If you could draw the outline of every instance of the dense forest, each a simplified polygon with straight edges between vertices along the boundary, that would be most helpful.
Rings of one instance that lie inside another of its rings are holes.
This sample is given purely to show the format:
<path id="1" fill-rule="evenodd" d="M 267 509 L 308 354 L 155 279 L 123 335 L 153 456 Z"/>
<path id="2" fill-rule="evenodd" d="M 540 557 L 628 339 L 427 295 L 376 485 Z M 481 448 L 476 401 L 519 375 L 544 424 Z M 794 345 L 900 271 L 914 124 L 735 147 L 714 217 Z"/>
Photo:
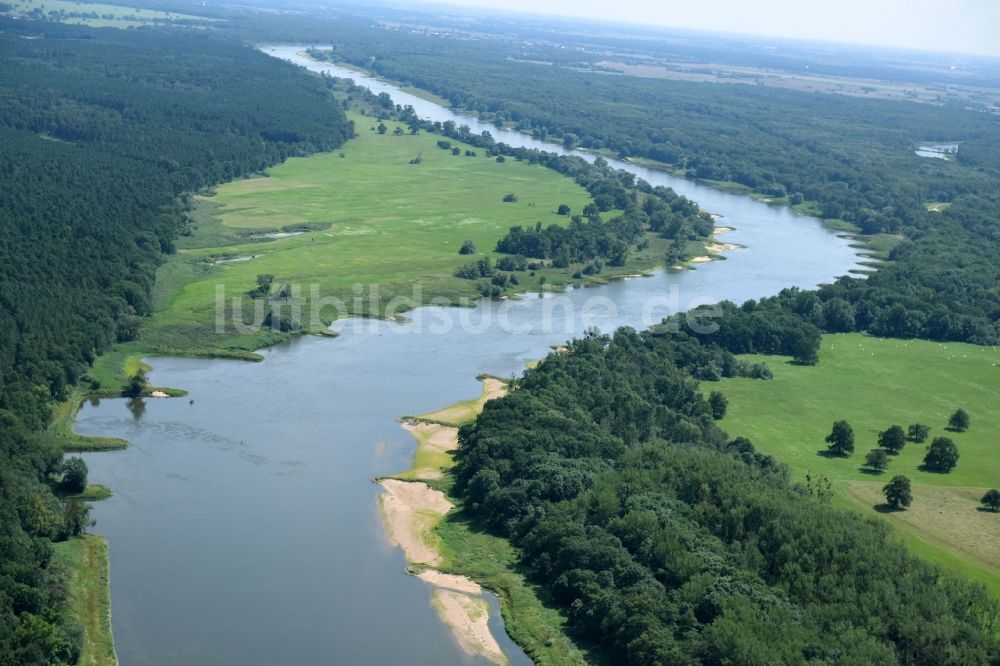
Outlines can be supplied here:
<path id="1" fill-rule="evenodd" d="M 519 547 L 524 568 L 568 612 L 570 632 L 606 649 L 613 664 L 984 664 L 1000 662 L 1000 648 L 989 632 L 998 618 L 998 606 L 985 590 L 944 574 L 908 553 L 885 524 L 828 505 L 814 488 L 790 483 L 784 467 L 743 439 L 731 440 L 714 424 L 710 402 L 701 396 L 691 372 L 710 365 L 727 365 L 728 351 L 682 333 L 665 335 L 621 329 L 611 338 L 592 333 L 525 373 L 510 396 L 487 403 L 476 423 L 461 428 L 457 481 L 467 509 Z"/>
<path id="2" fill-rule="evenodd" d="M 917 104 L 744 86 L 672 81 L 584 73 L 559 65 L 559 47 L 531 44 L 532 58 L 555 63 L 523 62 L 525 44 L 507 39 L 463 39 L 354 25 L 337 35 L 331 56 L 450 99 L 454 106 L 563 144 L 662 161 L 691 177 L 737 184 L 781 203 L 807 203 L 821 216 L 845 221 L 864 234 L 895 234 L 906 238 L 891 254 L 892 261 L 867 279 L 846 280 L 818 296 L 844 298 L 859 314 L 852 329 L 876 334 L 993 344 L 1000 340 L 1000 263 L 997 250 L 1000 233 L 995 218 L 1000 202 L 1000 123 L 994 115 L 971 111 L 956 105 Z M 914 155 L 914 147 L 933 141 L 960 143 L 957 160 L 930 160 Z"/>
<path id="3" fill-rule="evenodd" d="M 268 167 L 290 156 L 335 148 L 354 132 L 338 105 L 331 103 L 325 82 L 235 42 L 203 33 L 97 30 L 54 24 L 0 20 L 0 664 L 75 663 L 81 634 L 65 611 L 65 588 L 51 565 L 51 541 L 66 536 L 70 521 L 80 522 L 75 503 L 61 503 L 54 493 L 49 473 L 58 471 L 61 455 L 39 435 L 49 420 L 52 401 L 65 399 L 97 354 L 138 334 L 139 318 L 148 313 L 155 268 L 185 223 L 186 193 Z"/>

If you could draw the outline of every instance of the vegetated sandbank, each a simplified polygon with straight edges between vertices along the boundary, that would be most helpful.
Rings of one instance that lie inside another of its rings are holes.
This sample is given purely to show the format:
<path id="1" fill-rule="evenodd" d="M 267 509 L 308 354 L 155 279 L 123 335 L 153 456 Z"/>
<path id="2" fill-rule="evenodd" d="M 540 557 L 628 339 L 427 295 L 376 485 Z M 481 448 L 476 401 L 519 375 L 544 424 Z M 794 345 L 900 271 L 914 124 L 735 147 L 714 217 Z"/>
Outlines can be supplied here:
<path id="1" fill-rule="evenodd" d="M 494 663 L 505 665 L 508 661 L 488 626 L 489 606 L 480 585 L 468 577 L 443 572 L 435 568 L 443 562 L 440 538 L 433 529 L 454 506 L 442 491 L 433 488 L 421 479 L 437 479 L 452 465 L 451 454 L 458 446 L 458 425 L 475 418 L 488 400 L 505 395 L 506 383 L 491 377 L 482 377 L 484 391 L 478 398 L 453 405 L 421 416 L 405 419 L 403 427 L 413 435 L 418 445 L 413 467 L 392 478 L 378 480 L 384 491 L 379 502 L 387 537 L 402 549 L 410 567 L 409 571 L 433 587 L 433 605 L 462 648 L 469 654 L 481 656 Z"/>
<path id="2" fill-rule="evenodd" d="M 715 226 L 713 232 L 713 236 L 704 246 L 706 254 L 694 256 L 682 263 L 670 267 L 675 270 L 679 270 L 690 267 L 693 264 L 704 263 L 719 259 L 724 259 L 722 253 L 737 249 L 744 249 L 746 246 L 736 243 L 720 242 L 714 237 L 734 230 L 733 228 L 724 226 Z M 720 216 L 716 214 L 712 214 L 713 219 L 717 222 Z"/>

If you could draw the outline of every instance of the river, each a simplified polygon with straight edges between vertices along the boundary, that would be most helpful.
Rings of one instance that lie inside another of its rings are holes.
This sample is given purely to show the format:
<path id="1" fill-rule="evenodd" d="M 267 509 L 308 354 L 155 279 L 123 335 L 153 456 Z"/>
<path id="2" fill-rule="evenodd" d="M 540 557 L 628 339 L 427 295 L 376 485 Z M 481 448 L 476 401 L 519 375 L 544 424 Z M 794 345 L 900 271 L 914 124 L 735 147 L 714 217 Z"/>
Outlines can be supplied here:
<path id="1" fill-rule="evenodd" d="M 676 310 L 721 299 L 742 300 L 773 294 L 787 286 L 815 287 L 859 265 L 857 253 L 815 219 L 658 172 L 612 161 L 655 185 L 672 186 L 736 229 L 722 239 L 747 246 L 691 271 L 665 272 L 557 295 L 483 304 L 474 309 L 421 308 L 406 323 L 352 319 L 337 321 L 338 339 L 307 337 L 263 351 L 263 363 L 184 358 L 152 358 L 152 383 L 189 390 L 186 399 L 106 400 L 85 404 L 77 417 L 77 433 L 123 437 L 132 444 L 125 452 L 86 454 L 91 480 L 111 486 L 116 496 L 94 505 L 95 531 L 109 537 L 113 625 L 119 658 L 124 665 L 327 663 L 416 664 L 479 663 L 463 654 L 430 605 L 430 587 L 405 573 L 402 552 L 388 544 L 379 521 L 373 477 L 408 468 L 416 444 L 396 423 L 397 416 L 424 412 L 479 394 L 478 373 L 514 376 L 529 362 L 591 325 L 609 331 L 621 325 L 643 327 Z M 562 148 L 515 132 L 504 132 L 348 70 L 300 58 L 300 46 L 271 46 L 264 51 L 312 69 L 349 77 L 416 109 L 422 117 L 468 124 L 476 131 L 487 129 L 504 142 L 562 152 Z M 527 661 L 501 630 L 496 638 L 515 664 Z"/>

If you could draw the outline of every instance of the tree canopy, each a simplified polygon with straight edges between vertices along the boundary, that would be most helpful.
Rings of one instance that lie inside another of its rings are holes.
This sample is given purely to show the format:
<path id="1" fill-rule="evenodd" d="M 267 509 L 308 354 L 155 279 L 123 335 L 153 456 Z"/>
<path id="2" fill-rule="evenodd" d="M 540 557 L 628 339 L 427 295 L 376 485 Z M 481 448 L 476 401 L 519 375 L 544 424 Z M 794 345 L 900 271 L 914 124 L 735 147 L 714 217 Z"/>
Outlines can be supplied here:
<path id="1" fill-rule="evenodd" d="M 968 413 L 963 409 L 959 408 L 949 417 L 949 428 L 958 432 L 963 432 L 969 428 L 970 420 Z"/>
<path id="2" fill-rule="evenodd" d="M 924 466 L 929 470 L 946 473 L 951 471 L 957 464 L 959 458 L 959 454 L 957 446 L 951 438 L 941 437 L 937 437 L 933 441 L 928 449 L 923 462 Z"/>
<path id="3" fill-rule="evenodd" d="M 901 475 L 896 475 L 892 479 L 883 489 L 888 504 L 895 509 L 904 509 L 910 506 L 912 502 L 912 497 L 911 484 L 909 478 Z"/>
<path id="4" fill-rule="evenodd" d="M 850 455 L 854 450 L 854 434 L 853 429 L 847 421 L 843 420 L 839 420 L 833 424 L 831 432 L 826 436 L 825 440 L 829 445 L 829 451 L 835 455 L 842 456 Z"/>

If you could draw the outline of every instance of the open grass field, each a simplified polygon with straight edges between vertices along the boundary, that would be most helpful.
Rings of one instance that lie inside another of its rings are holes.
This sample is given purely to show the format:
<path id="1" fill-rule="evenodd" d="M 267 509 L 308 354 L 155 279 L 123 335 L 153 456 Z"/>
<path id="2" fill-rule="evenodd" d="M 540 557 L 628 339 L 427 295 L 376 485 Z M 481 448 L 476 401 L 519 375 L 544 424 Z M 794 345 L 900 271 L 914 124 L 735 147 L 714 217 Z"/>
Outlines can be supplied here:
<path id="1" fill-rule="evenodd" d="M 101 3 L 81 2 L 70 0 L 11 0 L 7 2 L 15 13 L 27 14 L 36 10 L 40 11 L 47 17 L 56 19 L 66 23 L 72 23 L 96 27 L 108 27 L 125 28 L 130 26 L 157 25 L 167 25 L 181 21 L 213 21 L 218 20 L 188 14 Z"/>
<path id="2" fill-rule="evenodd" d="M 562 202 L 579 212 L 590 200 L 588 193 L 572 180 L 543 167 L 509 160 L 501 164 L 479 152 L 474 158 L 437 148 L 438 135 L 397 136 L 370 131 L 371 120 L 354 114 L 359 136 L 346 144 L 341 151 L 291 159 L 260 177 L 224 184 L 214 196 L 203 198 L 194 234 L 179 241 L 180 252 L 160 269 L 155 297 L 158 312 L 146 327 L 144 347 L 150 350 L 175 351 L 260 346 L 257 336 L 238 336 L 231 328 L 224 337 L 215 335 L 216 293 L 220 287 L 231 300 L 254 288 L 257 274 L 274 274 L 276 285 L 298 285 L 306 302 L 304 313 L 315 313 L 323 325 L 347 313 L 332 306 L 311 308 L 313 287 L 322 298 L 339 298 L 351 314 L 385 315 L 393 298 L 400 297 L 426 303 L 436 296 L 457 304 L 462 298 L 479 299 L 475 281 L 453 277 L 456 267 L 492 252 L 497 240 L 513 225 L 567 223 L 569 219 L 554 212 Z M 638 256 L 620 272 L 632 272 L 655 263 L 650 257 Z M 544 272 L 549 285 L 572 281 L 567 271 Z M 522 272 L 522 289 L 539 288 L 542 272 L 529 278 Z M 472 240 L 479 251 L 463 257 L 458 251 L 464 240 Z M 300 233 L 275 239 L 261 237 L 264 233 Z M 517 202 L 503 203 L 507 193 L 517 194 Z M 219 259 L 240 259 L 217 265 Z M 409 162 L 420 155 L 420 164 Z M 307 324 L 315 318 L 305 314 Z"/>
<path id="3" fill-rule="evenodd" d="M 84 639 L 81 657 L 78 663 L 82 666 L 114 666 L 118 663 L 113 644 L 110 620 L 110 601 L 107 544 L 104 538 L 96 535 L 86 535 L 54 544 L 55 561 L 67 570 L 71 604 L 74 615 L 84 626 Z"/>
<path id="4" fill-rule="evenodd" d="M 963 344 L 879 339 L 857 334 L 824 335 L 818 366 L 796 366 L 779 357 L 748 357 L 768 363 L 774 372 L 774 380 L 726 379 L 719 385 L 704 384 L 704 390 L 720 389 L 730 401 L 727 415 L 719 424 L 732 435 L 748 436 L 759 449 L 789 466 L 794 478 L 801 479 L 808 473 L 827 476 L 833 483 L 836 503 L 857 508 L 885 517 L 899 530 L 915 552 L 975 578 L 1000 595 L 1000 515 L 978 511 L 978 500 L 988 488 L 1000 487 L 1000 413 L 996 410 L 1000 387 L 1000 349 Z M 888 469 L 878 476 L 863 468 L 864 455 L 877 445 L 878 433 L 894 424 L 905 426 L 918 422 L 931 426 L 931 435 L 924 444 L 909 442 L 899 456 L 891 456 Z M 940 474 L 918 469 L 932 438 L 943 435 L 955 440 L 961 456 L 957 466 L 950 474 Z M 909 511 L 888 513 L 874 508 L 884 502 L 880 488 L 896 473 L 909 477 L 914 485 L 914 503 Z M 846 419 L 855 431 L 855 453 L 847 458 L 826 457 L 824 440 L 835 420 Z M 966 433 L 945 431 L 949 415 L 960 406 L 970 413 L 972 425 Z"/>

